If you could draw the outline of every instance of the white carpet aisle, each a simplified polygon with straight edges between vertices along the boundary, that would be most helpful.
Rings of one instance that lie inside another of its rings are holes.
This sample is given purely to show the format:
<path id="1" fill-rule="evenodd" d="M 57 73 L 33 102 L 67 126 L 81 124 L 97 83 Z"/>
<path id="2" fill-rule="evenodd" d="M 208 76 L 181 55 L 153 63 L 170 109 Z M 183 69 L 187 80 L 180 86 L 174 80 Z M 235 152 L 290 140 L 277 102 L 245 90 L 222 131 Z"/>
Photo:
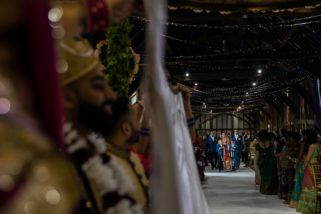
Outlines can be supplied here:
<path id="1" fill-rule="evenodd" d="M 278 196 L 270 196 L 259 194 L 259 187 L 254 184 L 254 172 L 248 168 L 242 168 L 236 172 L 222 172 L 220 173 L 216 170 L 207 169 L 206 176 L 207 180 L 203 186 L 204 191 L 209 204 L 212 214 L 292 214 L 297 212 L 281 202 L 284 202 L 276 197 Z"/>

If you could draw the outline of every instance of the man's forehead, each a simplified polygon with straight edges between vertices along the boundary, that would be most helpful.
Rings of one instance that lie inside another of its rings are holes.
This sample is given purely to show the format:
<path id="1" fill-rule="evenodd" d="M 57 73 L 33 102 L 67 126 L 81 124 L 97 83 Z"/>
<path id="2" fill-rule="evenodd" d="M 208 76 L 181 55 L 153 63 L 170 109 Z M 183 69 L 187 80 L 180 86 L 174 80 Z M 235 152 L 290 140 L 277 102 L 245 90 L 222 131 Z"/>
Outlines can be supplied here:
<path id="1" fill-rule="evenodd" d="M 84 82 L 91 81 L 95 78 L 99 78 L 104 79 L 104 69 L 100 69 L 102 68 L 99 66 L 92 70 L 82 77 L 77 81 L 75 82 Z"/>

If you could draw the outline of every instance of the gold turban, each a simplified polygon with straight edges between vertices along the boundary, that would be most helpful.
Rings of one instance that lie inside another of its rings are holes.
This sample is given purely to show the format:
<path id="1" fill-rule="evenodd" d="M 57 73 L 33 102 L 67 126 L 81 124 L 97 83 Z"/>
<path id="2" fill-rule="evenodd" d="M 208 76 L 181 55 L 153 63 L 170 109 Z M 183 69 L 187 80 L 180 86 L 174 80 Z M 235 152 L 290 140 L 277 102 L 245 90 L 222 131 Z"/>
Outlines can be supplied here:
<path id="1" fill-rule="evenodd" d="M 76 41 L 78 40 L 71 40 L 69 41 L 64 41 L 59 43 L 60 57 L 62 57 L 58 61 L 58 68 L 61 74 L 61 80 L 63 87 L 75 81 L 84 76 L 94 69 L 97 66 L 101 64 L 98 58 L 94 53 L 94 50 L 86 40 Z"/>

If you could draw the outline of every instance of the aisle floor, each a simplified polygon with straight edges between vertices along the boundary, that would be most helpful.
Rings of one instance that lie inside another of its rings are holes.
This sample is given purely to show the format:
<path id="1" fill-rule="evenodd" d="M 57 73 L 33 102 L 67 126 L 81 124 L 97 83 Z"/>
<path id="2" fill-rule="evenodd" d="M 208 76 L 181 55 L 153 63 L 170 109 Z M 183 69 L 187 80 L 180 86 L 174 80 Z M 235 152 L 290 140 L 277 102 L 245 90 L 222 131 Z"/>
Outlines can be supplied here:
<path id="1" fill-rule="evenodd" d="M 289 208 L 288 205 L 283 204 L 281 200 L 276 196 L 262 195 L 259 191 L 259 187 L 254 184 L 254 172 L 249 168 L 242 168 L 235 172 L 222 172 L 220 173 L 216 170 L 207 169 L 206 176 L 207 179 L 203 186 L 208 203 L 213 214 L 283 214 L 292 214 L 297 212 L 293 209 Z"/>

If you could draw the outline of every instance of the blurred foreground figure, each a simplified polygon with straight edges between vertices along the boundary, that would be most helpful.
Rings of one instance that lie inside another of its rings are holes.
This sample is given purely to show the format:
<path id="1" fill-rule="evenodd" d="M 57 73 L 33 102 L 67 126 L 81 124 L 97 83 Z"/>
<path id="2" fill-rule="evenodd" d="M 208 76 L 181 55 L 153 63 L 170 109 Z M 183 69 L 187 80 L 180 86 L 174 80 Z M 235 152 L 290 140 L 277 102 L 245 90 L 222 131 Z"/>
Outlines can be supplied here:
<path id="1" fill-rule="evenodd" d="M 117 97 L 105 81 L 104 68 L 100 63 L 89 43 L 83 40 L 81 41 L 64 41 L 59 44 L 62 60 L 66 61 L 66 70 L 62 70 L 61 80 L 63 87 L 64 95 L 65 127 L 64 125 L 65 138 L 68 153 L 72 159 L 77 169 L 84 186 L 88 203 L 86 203 L 87 207 L 95 213 L 143 213 L 143 210 L 146 206 L 146 199 L 141 201 L 137 194 L 145 194 L 138 191 L 139 185 L 137 179 L 131 170 L 129 170 L 116 159 L 107 154 L 107 143 L 103 138 L 107 133 L 111 127 L 114 113 L 112 110 L 111 105 Z"/>
<path id="2" fill-rule="evenodd" d="M 33 4 L 22 5 L 21 1 L 1 1 L 0 6 L 0 27 L 1 31 L 0 44 L 0 213 L 46 213 L 50 214 L 63 213 L 74 213 L 80 197 L 80 189 L 72 167 L 56 149 L 53 143 L 61 143 L 59 123 L 62 119 L 59 109 L 60 105 L 57 92 L 57 76 L 54 69 L 55 65 L 51 54 L 52 44 L 49 24 L 47 20 L 46 4 L 39 4 L 35 8 Z M 26 11 L 30 12 L 26 18 Z M 36 33 L 41 32 L 41 37 Z M 39 40 L 35 41 L 36 36 Z"/>
<path id="3" fill-rule="evenodd" d="M 40 1 L 32 0 L 22 1 L 14 0 L 0 2 L 0 213 L 81 213 L 85 210 L 77 210 L 81 187 L 73 173 L 73 169 L 53 145 L 55 144 L 62 145 L 62 117 L 57 80 L 56 67 L 62 68 L 66 64 L 62 61 L 56 61 L 53 38 L 60 40 L 72 37 L 79 37 L 81 33 L 105 30 L 111 22 L 118 22 L 131 11 L 131 1 L 116 0 L 76 1 L 51 1 L 53 7 L 49 9 L 49 1 Z M 49 20 L 53 30 L 49 27 Z"/>

